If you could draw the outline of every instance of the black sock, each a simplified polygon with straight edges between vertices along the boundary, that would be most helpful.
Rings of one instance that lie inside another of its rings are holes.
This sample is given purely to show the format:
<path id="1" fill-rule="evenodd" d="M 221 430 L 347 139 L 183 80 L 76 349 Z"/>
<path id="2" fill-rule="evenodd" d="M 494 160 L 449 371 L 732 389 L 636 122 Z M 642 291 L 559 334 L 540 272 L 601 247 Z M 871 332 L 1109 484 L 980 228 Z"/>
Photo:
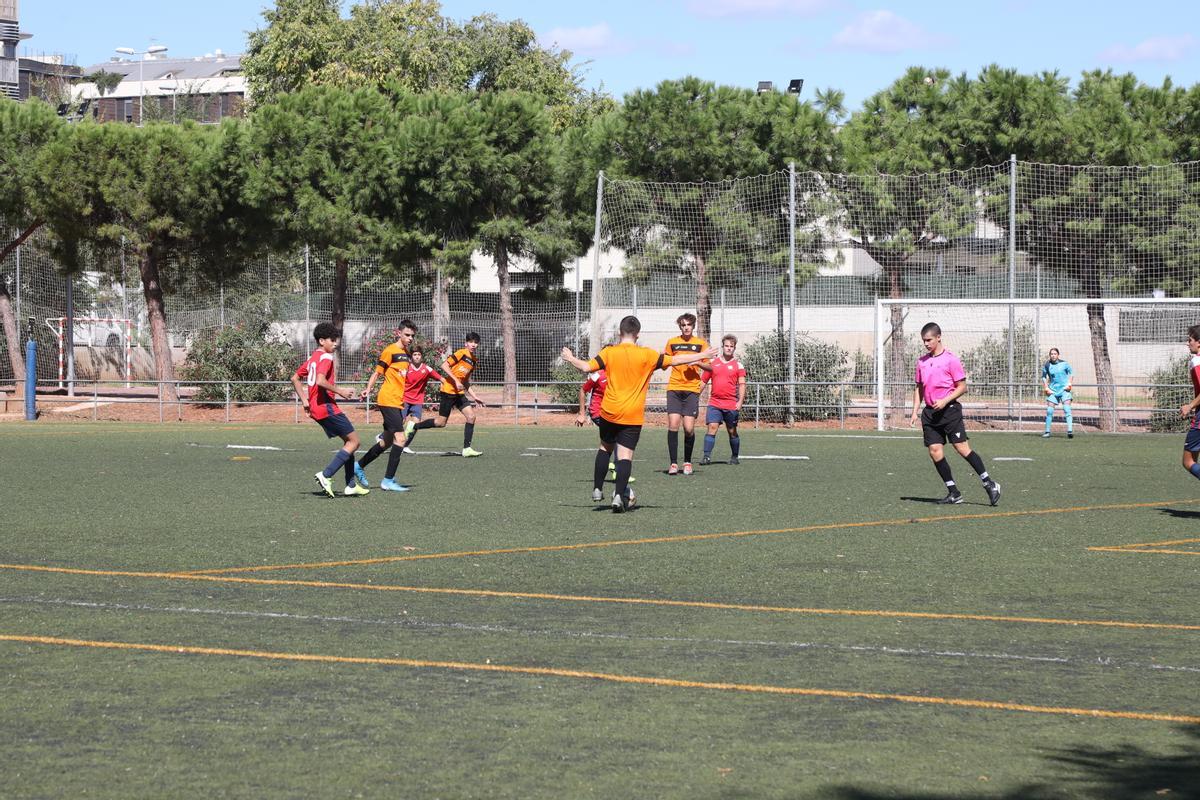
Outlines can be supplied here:
<path id="1" fill-rule="evenodd" d="M 685 434 L 684 439 L 684 461 L 690 463 L 692 459 L 692 455 L 694 450 L 695 438 L 696 438 L 693 432 L 692 434 Z"/>
<path id="2" fill-rule="evenodd" d="M 354 472 L 355 459 L 353 454 L 348 454 L 348 457 L 344 465 L 344 475 L 347 486 L 358 483 Z"/>
<path id="3" fill-rule="evenodd" d="M 594 473 L 594 489 L 601 490 L 608 469 L 609 461 L 611 454 L 602 449 L 598 450 L 595 458 Z"/>
<path id="4" fill-rule="evenodd" d="M 958 490 L 952 476 L 952 471 L 946 459 L 943 458 L 934 462 L 935 468 L 952 495 L 958 493 Z"/>
<path id="5" fill-rule="evenodd" d="M 674 464 L 678 462 L 678 430 L 668 430 L 667 439 L 670 463 Z"/>
<path id="6" fill-rule="evenodd" d="M 436 418 L 429 418 L 431 419 L 423 420 L 415 425 L 415 430 L 419 430 L 424 429 L 435 427 L 436 423 Z"/>
<path id="7" fill-rule="evenodd" d="M 617 471 L 615 494 L 622 497 L 627 497 L 628 491 L 628 483 L 632 468 L 632 460 L 618 460 L 616 473 Z"/>
<path id="8" fill-rule="evenodd" d="M 385 477 L 390 480 L 395 477 L 403 450 L 401 446 L 397 443 L 391 447 Z"/>
<path id="9" fill-rule="evenodd" d="M 472 422 L 467 422 L 464 427 L 464 449 L 471 446 L 475 424 Z"/>
<path id="10" fill-rule="evenodd" d="M 377 440 L 374 444 L 359 461 L 359 465 L 365 468 L 383 453 L 384 449 L 381 442 Z"/>
<path id="11" fill-rule="evenodd" d="M 980 456 L 974 450 L 964 458 L 972 468 L 986 484 L 990 479 L 988 473 Z"/>

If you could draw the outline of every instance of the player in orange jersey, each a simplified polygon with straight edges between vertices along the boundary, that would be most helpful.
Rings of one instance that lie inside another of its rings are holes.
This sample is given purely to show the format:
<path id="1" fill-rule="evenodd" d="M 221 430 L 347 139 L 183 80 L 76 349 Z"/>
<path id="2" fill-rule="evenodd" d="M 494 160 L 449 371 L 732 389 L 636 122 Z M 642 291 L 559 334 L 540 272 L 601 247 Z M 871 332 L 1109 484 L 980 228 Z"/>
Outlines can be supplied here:
<path id="1" fill-rule="evenodd" d="M 668 475 L 679 474 L 678 453 L 678 435 L 681 424 L 684 432 L 684 452 L 683 475 L 692 475 L 693 469 L 691 461 L 695 443 L 695 425 L 698 414 L 702 371 L 701 365 L 690 362 L 682 365 L 677 359 L 671 370 L 667 386 L 668 442 L 669 460 Z M 693 335 L 696 319 L 695 314 L 685 313 L 676 319 L 681 335 L 672 338 L 665 344 L 664 353 L 672 357 L 709 350 L 707 341 Z"/>
<path id="2" fill-rule="evenodd" d="M 608 381 L 600 409 L 599 427 L 601 444 L 595 458 L 594 477 L 599 476 L 594 485 L 599 485 L 607 468 L 610 455 L 615 447 L 617 455 L 616 484 L 612 501 L 612 510 L 617 514 L 634 507 L 636 497 L 629 486 L 633 456 L 645 418 L 645 402 L 650 379 L 655 371 L 671 366 L 695 363 L 716 356 L 716 350 L 682 353 L 674 357 L 637 344 L 641 326 L 636 316 L 627 316 L 619 322 L 620 342 L 603 348 L 597 356 L 587 361 L 575 357 L 569 347 L 564 347 L 561 354 L 564 361 L 585 373 L 605 369 Z"/>
<path id="3" fill-rule="evenodd" d="M 470 378 L 477 365 L 476 354 L 480 341 L 479 334 L 471 332 L 464 338 L 464 346 L 445 359 L 441 365 L 445 379 L 441 386 L 441 399 L 437 418 L 425 420 L 413 426 L 413 430 L 445 427 L 451 410 L 458 409 L 465 417 L 462 457 L 476 457 L 483 454 L 471 447 L 476 418 L 474 405 L 482 407 L 486 404 L 470 389 Z"/>

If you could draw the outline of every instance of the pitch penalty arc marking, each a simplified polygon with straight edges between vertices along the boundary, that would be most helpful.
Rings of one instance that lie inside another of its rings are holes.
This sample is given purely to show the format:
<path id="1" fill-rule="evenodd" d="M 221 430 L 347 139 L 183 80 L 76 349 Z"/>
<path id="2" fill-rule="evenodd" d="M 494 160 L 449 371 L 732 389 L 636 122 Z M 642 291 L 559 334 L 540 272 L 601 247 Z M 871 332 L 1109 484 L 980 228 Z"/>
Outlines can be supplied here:
<path id="1" fill-rule="evenodd" d="M 78 568 L 0 564 L 0 569 L 46 573 L 228 583 L 243 585 L 324 588 L 505 599 L 538 600 L 557 602 L 599 603 L 768 613 L 890 618 L 924 620 L 948 620 L 1118 628 L 1122 629 L 1200 631 L 1200 625 L 1120 621 L 1116 620 L 1083 620 L 956 613 L 792 607 L 644 598 L 612 597 L 473 589 L 404 586 L 400 585 L 237 577 L 164 572 L 148 572 L 82 569 Z"/>
<path id="2" fill-rule="evenodd" d="M 52 637 L 0 634 L 0 641 L 57 646 L 149 652 L 180 655 L 208 655 L 282 661 L 377 666 L 391 666 L 568 678 L 660 687 L 857 700 L 869 700 L 990 710 L 1190 724 L 1200 724 L 1200 716 L 1036 705 L 971 699 L 724 682 L 698 681 L 650 676 L 626 675 L 582 670 L 385 657 L 360 657 L 203 647 L 86 640 Z"/>
<path id="3" fill-rule="evenodd" d="M 819 525 L 788 528 L 657 537 L 637 539 L 540 546 L 522 547 L 398 556 L 386 556 L 363 559 L 181 571 L 175 574 L 198 575 L 220 575 L 240 573 L 358 566 L 437 559 L 477 557 L 495 555 L 567 551 L 637 545 L 657 544 L 797 533 L 947 522 L 1111 510 L 1131 509 L 1169 505 L 1197 504 L 1200 499 L 1056 508 L 1018 511 L 949 515 L 934 517 L 906 518 L 846 523 L 831 523 Z"/>

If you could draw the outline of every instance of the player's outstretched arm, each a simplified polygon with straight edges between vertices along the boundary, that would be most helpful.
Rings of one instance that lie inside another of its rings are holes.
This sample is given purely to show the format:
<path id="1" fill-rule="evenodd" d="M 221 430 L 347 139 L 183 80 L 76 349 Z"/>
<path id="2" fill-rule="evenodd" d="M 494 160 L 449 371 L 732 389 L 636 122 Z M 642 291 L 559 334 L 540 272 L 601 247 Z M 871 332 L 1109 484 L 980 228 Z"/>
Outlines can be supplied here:
<path id="1" fill-rule="evenodd" d="M 569 364 L 578 370 L 585 373 L 592 371 L 588 362 L 575 357 L 573 353 L 569 347 L 564 346 L 561 352 L 561 356 L 564 362 Z"/>
<path id="2" fill-rule="evenodd" d="M 708 350 L 694 353 L 678 354 L 670 356 L 670 364 L 664 364 L 664 368 L 668 366 L 685 365 L 712 359 L 716 357 L 719 352 L 717 348 L 709 348 Z"/>

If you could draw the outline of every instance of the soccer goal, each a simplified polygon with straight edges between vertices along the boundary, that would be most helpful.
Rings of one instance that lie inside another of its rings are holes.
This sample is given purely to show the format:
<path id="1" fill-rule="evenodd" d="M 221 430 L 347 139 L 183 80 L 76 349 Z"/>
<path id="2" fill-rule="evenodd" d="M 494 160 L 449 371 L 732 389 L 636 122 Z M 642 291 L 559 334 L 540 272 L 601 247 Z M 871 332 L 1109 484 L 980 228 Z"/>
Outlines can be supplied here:
<path id="1" fill-rule="evenodd" d="M 123 349 L 123 365 L 127 389 L 131 386 L 132 376 L 131 365 L 132 335 L 132 320 L 125 318 L 97 317 L 87 317 L 73 319 L 72 344 L 86 342 L 89 347 L 99 346 Z M 66 332 L 67 317 L 46 318 L 45 323 L 54 333 L 57 339 L 58 357 L 58 388 L 63 388 L 67 379 L 66 370 Z"/>
<path id="2" fill-rule="evenodd" d="M 961 359 L 968 379 L 968 393 L 964 400 L 970 417 L 977 425 L 1013 430 L 1038 425 L 1046 407 L 1040 374 L 1051 347 L 1072 366 L 1075 420 L 1101 431 L 1171 430 L 1179 415 L 1176 399 L 1186 383 L 1187 328 L 1200 322 L 1200 298 L 1122 298 L 1118 299 L 879 299 L 875 305 L 874 340 L 874 371 L 877 429 L 905 426 L 912 409 L 915 361 L 925 352 L 919 333 L 926 323 L 935 322 L 942 328 L 942 344 Z"/>

